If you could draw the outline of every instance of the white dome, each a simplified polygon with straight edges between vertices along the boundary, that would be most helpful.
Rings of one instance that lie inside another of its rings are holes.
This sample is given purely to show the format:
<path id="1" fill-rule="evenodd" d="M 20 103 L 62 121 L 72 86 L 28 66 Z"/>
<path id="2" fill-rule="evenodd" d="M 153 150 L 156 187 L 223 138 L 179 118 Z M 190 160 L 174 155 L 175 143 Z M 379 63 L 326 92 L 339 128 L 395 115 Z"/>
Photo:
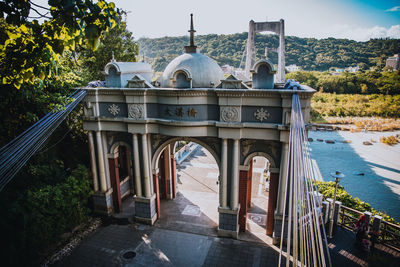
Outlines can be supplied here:
<path id="1" fill-rule="evenodd" d="M 224 77 L 223 71 L 217 63 L 212 59 L 202 54 L 198 53 L 185 53 L 171 61 L 166 68 L 163 73 L 161 81 L 161 87 L 170 88 L 175 87 L 173 81 L 176 77 L 176 73 L 180 72 L 184 72 L 192 82 L 192 88 L 212 88 L 217 86 Z"/>

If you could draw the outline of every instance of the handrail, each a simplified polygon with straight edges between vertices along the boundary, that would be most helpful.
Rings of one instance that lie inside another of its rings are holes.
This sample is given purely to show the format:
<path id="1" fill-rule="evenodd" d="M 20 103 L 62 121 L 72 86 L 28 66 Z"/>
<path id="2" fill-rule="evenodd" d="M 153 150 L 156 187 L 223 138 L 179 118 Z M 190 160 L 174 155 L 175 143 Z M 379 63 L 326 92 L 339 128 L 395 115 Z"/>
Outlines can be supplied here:
<path id="1" fill-rule="evenodd" d="M 400 225 L 395 224 L 382 220 L 380 225 L 378 241 L 381 244 L 397 251 L 400 251 Z M 355 229 L 355 224 L 360 216 L 364 213 L 345 206 L 341 206 L 339 214 L 339 218 L 340 226 L 344 228 L 348 229 L 352 231 Z M 369 224 L 372 228 L 372 219 Z"/>

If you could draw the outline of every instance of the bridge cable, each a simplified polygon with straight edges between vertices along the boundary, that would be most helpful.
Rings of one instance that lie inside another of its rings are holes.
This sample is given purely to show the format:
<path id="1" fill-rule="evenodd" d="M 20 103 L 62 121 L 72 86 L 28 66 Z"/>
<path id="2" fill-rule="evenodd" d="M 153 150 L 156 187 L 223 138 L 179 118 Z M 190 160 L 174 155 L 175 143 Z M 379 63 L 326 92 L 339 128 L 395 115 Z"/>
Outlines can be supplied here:
<path id="1" fill-rule="evenodd" d="M 290 125 L 289 144 L 287 162 L 285 190 L 280 246 L 279 265 L 282 266 L 283 244 L 286 236 L 286 266 L 289 267 L 291 261 L 293 266 L 331 266 L 331 261 L 325 229 L 320 223 L 323 223 L 322 212 L 322 204 L 318 194 L 313 167 L 309 153 L 309 145 L 300 103 L 299 97 L 296 92 L 292 98 L 292 107 Z M 297 90 L 296 86 L 293 90 Z"/>
<path id="2" fill-rule="evenodd" d="M 55 109 L 47 114 L 33 125 L 0 149 L 0 192 L 9 183 L 16 174 L 26 163 L 40 148 L 52 134 L 55 130 L 67 117 L 72 111 L 83 99 L 87 93 L 85 90 L 77 90 L 68 97 L 73 100 L 61 109 Z"/>

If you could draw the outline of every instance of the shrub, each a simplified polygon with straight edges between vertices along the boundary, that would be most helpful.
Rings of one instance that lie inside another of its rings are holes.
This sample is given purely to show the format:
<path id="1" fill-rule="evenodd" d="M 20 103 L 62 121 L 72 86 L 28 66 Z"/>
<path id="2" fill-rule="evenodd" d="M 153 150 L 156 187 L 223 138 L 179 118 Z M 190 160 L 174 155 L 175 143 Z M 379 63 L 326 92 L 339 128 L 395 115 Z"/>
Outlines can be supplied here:
<path id="1" fill-rule="evenodd" d="M 382 136 L 380 139 L 380 143 L 381 142 L 388 145 L 394 145 L 398 143 L 399 142 L 395 136 L 390 136 L 386 137 Z"/>
<path id="2" fill-rule="evenodd" d="M 374 215 L 382 216 L 383 220 L 393 223 L 400 224 L 399 222 L 397 222 L 391 217 L 385 213 L 379 211 L 372 208 L 370 204 L 362 201 L 358 198 L 353 197 L 346 191 L 345 191 L 343 186 L 339 185 L 336 198 L 339 202 L 340 200 L 344 206 L 357 210 L 361 212 L 369 211 Z M 333 198 L 334 194 L 335 186 L 335 182 L 316 182 L 318 190 L 325 198 Z"/>
<path id="3" fill-rule="evenodd" d="M 2 227 L 3 238 L 8 241 L 6 249 L 2 251 L 7 258 L 3 258 L 7 265 L 23 266 L 28 263 L 32 266 L 40 261 L 41 256 L 49 248 L 60 241 L 63 233 L 70 231 L 80 224 L 88 220 L 90 212 L 88 205 L 88 201 L 92 193 L 90 185 L 87 177 L 87 171 L 86 167 L 82 165 L 78 165 L 66 179 L 57 184 L 51 185 L 47 185 L 37 189 L 30 189 L 13 204 L 8 212 L 8 218 L 0 223 Z M 24 257 L 17 257 L 17 255 L 24 255 Z"/>

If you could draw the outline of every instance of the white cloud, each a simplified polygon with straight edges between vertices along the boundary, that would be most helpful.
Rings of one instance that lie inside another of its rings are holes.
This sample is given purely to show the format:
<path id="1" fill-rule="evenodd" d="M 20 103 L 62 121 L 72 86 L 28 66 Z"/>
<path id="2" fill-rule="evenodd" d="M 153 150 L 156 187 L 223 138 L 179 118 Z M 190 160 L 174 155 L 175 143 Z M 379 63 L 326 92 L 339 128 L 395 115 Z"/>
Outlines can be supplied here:
<path id="1" fill-rule="evenodd" d="M 380 26 L 376 26 L 369 28 L 353 27 L 349 25 L 345 24 L 338 24 L 333 26 L 331 30 L 325 33 L 330 36 L 323 36 L 326 37 L 345 38 L 360 41 L 367 41 L 372 38 L 389 38 L 400 39 L 400 25 L 393 25 L 389 28 L 382 27 Z"/>
<path id="2" fill-rule="evenodd" d="M 393 12 L 400 11 L 400 6 L 395 6 L 390 9 L 386 10 L 388 12 Z"/>

